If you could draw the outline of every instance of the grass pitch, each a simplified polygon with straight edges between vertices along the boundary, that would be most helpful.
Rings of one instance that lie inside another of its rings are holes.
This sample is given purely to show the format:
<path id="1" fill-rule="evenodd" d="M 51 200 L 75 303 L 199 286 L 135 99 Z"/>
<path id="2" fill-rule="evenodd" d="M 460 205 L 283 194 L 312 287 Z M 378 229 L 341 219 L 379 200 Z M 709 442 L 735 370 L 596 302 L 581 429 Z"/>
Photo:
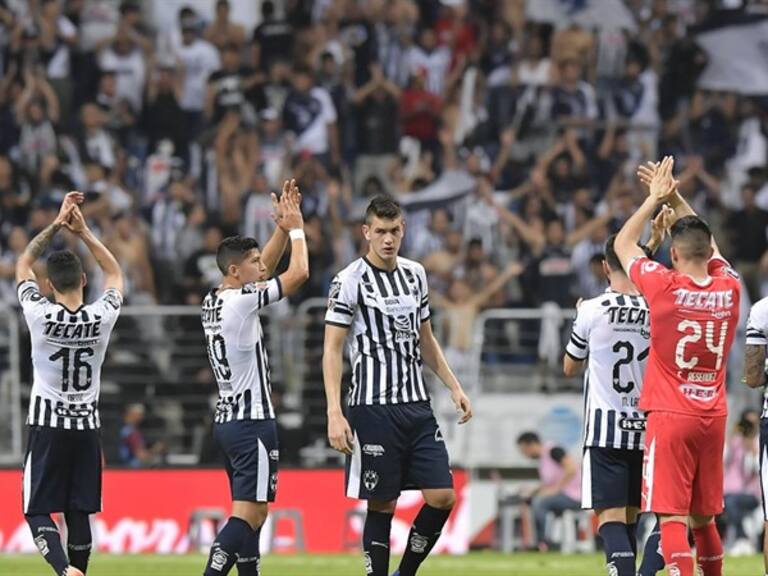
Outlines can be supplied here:
<path id="1" fill-rule="evenodd" d="M 602 556 L 596 554 L 568 556 L 557 554 L 540 554 L 524 553 L 509 555 L 494 553 L 474 553 L 461 557 L 436 557 L 428 559 L 418 576 L 600 576 L 606 574 Z M 141 555 L 133 556 L 109 556 L 105 554 L 94 554 L 87 576 L 189 576 L 202 574 L 205 559 L 202 555 L 172 556 Z M 305 555 L 285 556 L 271 555 L 264 558 L 261 572 L 265 576 L 365 576 L 361 558 L 354 555 Z M 39 555 L 0 555 L 0 576 L 49 576 L 53 572 Z M 726 558 L 724 572 L 725 576 L 749 576 L 762 573 L 762 557 L 754 556 L 741 558 Z M 396 568 L 396 559 L 391 562 L 392 570 Z M 236 569 L 229 573 L 236 576 Z"/>

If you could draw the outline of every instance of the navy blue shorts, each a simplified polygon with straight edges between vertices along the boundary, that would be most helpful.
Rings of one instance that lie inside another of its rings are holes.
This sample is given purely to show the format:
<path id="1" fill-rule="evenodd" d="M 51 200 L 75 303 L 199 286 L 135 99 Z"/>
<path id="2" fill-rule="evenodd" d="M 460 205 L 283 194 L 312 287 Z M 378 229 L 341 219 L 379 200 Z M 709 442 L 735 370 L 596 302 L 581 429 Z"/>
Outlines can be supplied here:
<path id="1" fill-rule="evenodd" d="M 761 418 L 760 423 L 760 431 L 759 435 L 760 453 L 759 465 L 760 475 L 760 483 L 762 495 L 763 516 L 765 522 L 768 522 L 768 503 L 765 498 L 768 497 L 768 418 Z"/>
<path id="2" fill-rule="evenodd" d="M 68 430 L 37 426 L 29 426 L 28 445 L 24 463 L 23 488 L 23 512 L 28 515 L 35 515 L 74 511 L 91 514 L 101 510 L 102 471 L 102 450 L 99 430 Z"/>
<path id="3" fill-rule="evenodd" d="M 224 455 L 226 468 L 229 479 L 232 501 L 274 502 L 277 488 L 279 455 L 277 426 L 274 420 L 238 420 L 214 424 L 214 438 Z"/>
<path id="4" fill-rule="evenodd" d="M 632 507 L 641 507 L 641 497 L 643 462 L 644 451 L 593 447 L 585 448 L 582 466 L 582 509 L 599 510 L 611 508 Z"/>
<path id="5" fill-rule="evenodd" d="M 449 458 L 443 437 L 428 401 L 395 405 L 357 406 L 351 407 L 348 412 L 349 422 L 354 435 L 354 453 L 346 459 L 346 495 L 352 498 L 388 501 L 396 499 L 403 490 L 453 488 L 453 482 Z"/>

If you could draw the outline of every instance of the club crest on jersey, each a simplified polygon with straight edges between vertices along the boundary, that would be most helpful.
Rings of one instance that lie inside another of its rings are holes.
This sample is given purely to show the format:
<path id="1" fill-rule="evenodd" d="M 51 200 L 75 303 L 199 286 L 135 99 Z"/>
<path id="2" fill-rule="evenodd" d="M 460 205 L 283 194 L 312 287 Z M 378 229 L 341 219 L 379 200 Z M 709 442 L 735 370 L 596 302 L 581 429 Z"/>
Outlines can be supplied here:
<path id="1" fill-rule="evenodd" d="M 364 472 L 363 479 L 364 484 L 366 488 L 369 492 L 373 491 L 377 486 L 379 482 L 379 474 L 372 470 L 368 470 Z"/>

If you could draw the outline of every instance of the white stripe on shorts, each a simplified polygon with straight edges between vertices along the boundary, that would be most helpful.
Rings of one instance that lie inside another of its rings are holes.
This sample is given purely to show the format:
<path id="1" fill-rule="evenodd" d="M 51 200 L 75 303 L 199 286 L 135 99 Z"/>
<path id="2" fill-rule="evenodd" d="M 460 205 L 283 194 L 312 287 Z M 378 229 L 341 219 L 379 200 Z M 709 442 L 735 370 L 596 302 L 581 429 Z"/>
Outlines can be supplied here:
<path id="1" fill-rule="evenodd" d="M 256 502 L 267 502 L 270 476 L 269 469 L 269 461 L 268 454 L 260 438 L 258 441 L 258 463 L 257 486 Z"/>
<path id="2" fill-rule="evenodd" d="M 31 450 L 25 462 L 23 476 L 23 510 L 26 515 L 28 511 L 31 495 L 31 485 L 32 481 L 31 476 L 32 473 Z"/>
<path id="3" fill-rule="evenodd" d="M 350 498 L 359 498 L 360 491 L 361 471 L 362 466 L 361 457 L 361 448 L 357 433 L 355 431 L 353 442 L 353 453 L 351 457 L 350 469 L 348 477 L 346 496 Z"/>
<path id="4" fill-rule="evenodd" d="M 763 450 L 760 461 L 760 472 L 762 492 L 763 500 L 762 504 L 763 508 L 764 520 L 768 523 L 768 502 L 765 501 L 768 499 L 768 445 L 766 445 Z"/>
<path id="5" fill-rule="evenodd" d="M 588 447 L 584 453 L 582 464 L 581 507 L 586 510 L 590 510 L 593 508 L 592 495 L 592 481 L 591 458 L 591 451 Z"/>
<path id="6" fill-rule="evenodd" d="M 655 458 L 656 439 L 654 438 L 651 442 L 643 466 L 643 478 L 647 488 L 647 493 L 643 494 L 645 501 L 644 511 L 650 512 L 652 508 L 652 502 L 654 478 Z"/>

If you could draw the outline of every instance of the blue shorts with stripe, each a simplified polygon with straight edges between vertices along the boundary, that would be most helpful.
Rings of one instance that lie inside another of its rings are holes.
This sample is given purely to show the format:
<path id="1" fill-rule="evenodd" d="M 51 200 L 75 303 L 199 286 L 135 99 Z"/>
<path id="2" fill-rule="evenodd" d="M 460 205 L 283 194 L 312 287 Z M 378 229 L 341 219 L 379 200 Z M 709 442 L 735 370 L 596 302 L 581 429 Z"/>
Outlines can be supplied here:
<path id="1" fill-rule="evenodd" d="M 279 452 L 277 428 L 275 420 L 268 420 L 235 420 L 228 422 L 214 424 L 214 439 L 224 455 L 226 470 L 229 478 L 232 501 L 274 502 L 277 488 Z"/>
<path id="2" fill-rule="evenodd" d="M 443 437 L 429 402 L 410 403 L 386 405 L 357 405 L 349 408 L 348 417 L 354 436 L 354 454 L 346 458 L 346 495 L 352 498 L 388 501 L 397 499 L 402 490 L 453 488 L 453 481 L 448 454 Z"/>
<path id="3" fill-rule="evenodd" d="M 635 507 L 639 508 L 641 504 L 641 498 L 643 463 L 644 450 L 634 450 L 596 447 L 585 447 L 582 463 L 582 508 L 589 510 L 599 510 L 612 508 Z"/>
<path id="4" fill-rule="evenodd" d="M 23 488 L 23 510 L 25 514 L 34 515 L 73 511 L 89 513 L 101 511 L 102 470 L 102 450 L 99 430 L 89 430 L 63 429 L 30 425 L 27 450 L 24 463 Z"/>

